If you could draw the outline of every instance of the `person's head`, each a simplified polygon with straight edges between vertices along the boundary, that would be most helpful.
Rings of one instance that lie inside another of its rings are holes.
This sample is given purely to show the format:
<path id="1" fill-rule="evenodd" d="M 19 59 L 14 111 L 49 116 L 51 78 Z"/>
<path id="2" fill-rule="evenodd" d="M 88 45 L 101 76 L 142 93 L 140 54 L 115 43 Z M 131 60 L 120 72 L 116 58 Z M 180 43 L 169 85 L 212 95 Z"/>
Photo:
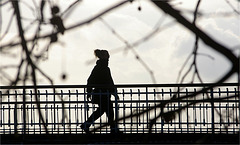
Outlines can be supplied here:
<path id="1" fill-rule="evenodd" d="M 107 50 L 101 50 L 98 49 L 94 50 L 94 52 L 95 56 L 99 58 L 100 59 L 107 59 L 108 60 L 110 56 Z"/>

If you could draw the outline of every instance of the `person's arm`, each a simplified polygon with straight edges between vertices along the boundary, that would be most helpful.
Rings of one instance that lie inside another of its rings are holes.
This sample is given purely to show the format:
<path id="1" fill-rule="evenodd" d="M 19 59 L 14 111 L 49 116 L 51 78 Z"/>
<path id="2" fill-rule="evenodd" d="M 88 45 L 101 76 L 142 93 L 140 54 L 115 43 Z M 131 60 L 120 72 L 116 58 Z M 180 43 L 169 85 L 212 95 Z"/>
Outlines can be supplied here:
<path id="1" fill-rule="evenodd" d="M 95 68 L 94 68 L 91 73 L 87 81 L 87 85 L 91 85 L 94 84 L 95 72 Z M 89 100 L 91 98 L 91 94 L 89 93 L 92 93 L 93 88 L 88 86 L 87 87 L 87 99 Z"/>
<path id="2" fill-rule="evenodd" d="M 117 93 L 117 89 L 114 87 L 114 83 L 113 78 L 112 78 L 110 69 L 108 69 L 109 76 L 108 74 L 109 78 L 109 84 L 113 85 L 112 86 L 109 90 L 113 96 L 119 100 L 119 97 Z"/>

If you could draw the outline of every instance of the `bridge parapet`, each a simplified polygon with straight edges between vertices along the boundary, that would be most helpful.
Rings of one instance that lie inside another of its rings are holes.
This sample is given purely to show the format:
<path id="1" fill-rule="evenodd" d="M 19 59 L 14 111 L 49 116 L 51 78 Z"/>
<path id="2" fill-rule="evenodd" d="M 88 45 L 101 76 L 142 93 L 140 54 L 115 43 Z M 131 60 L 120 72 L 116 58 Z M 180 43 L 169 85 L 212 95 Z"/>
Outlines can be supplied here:
<path id="1" fill-rule="evenodd" d="M 223 84 L 217 84 L 217 87 L 211 88 L 216 84 L 163 84 L 149 85 L 145 84 L 139 85 L 116 85 L 117 91 L 115 95 L 118 95 L 120 99 L 118 100 L 112 97 L 112 101 L 114 105 L 115 119 L 121 131 L 125 133 L 216 133 L 223 133 L 234 134 L 239 132 L 240 119 L 239 100 L 239 87 L 237 83 L 225 83 Z M 37 86 L 36 88 L 32 86 L 17 86 L 13 87 L 7 86 L 1 86 L 0 91 L 0 134 L 44 134 L 47 128 L 48 134 L 83 134 L 84 132 L 80 127 L 98 106 L 87 100 L 86 85 L 56 85 L 54 86 Z M 111 129 L 107 125 L 107 116 L 104 115 L 96 121 L 91 128 L 92 133 L 101 134 L 109 133 Z M 172 120 L 172 114 L 176 114 Z"/>

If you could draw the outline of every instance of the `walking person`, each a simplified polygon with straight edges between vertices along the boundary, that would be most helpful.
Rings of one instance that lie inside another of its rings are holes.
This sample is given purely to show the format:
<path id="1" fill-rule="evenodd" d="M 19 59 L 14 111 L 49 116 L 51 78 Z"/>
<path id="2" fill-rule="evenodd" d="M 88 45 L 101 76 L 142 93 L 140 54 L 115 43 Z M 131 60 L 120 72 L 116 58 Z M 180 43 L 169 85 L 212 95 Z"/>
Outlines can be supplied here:
<path id="1" fill-rule="evenodd" d="M 111 93 L 113 96 L 116 92 L 116 90 L 114 87 L 114 83 L 111 74 L 110 69 L 108 66 L 109 58 L 110 56 L 107 50 L 101 50 L 97 49 L 94 51 L 95 55 L 98 59 L 95 66 L 90 75 L 87 81 L 87 85 L 103 86 L 105 85 L 109 87 L 97 87 L 93 88 L 88 86 L 87 90 L 88 96 L 87 94 L 88 101 L 91 97 L 93 105 L 94 104 L 98 104 L 98 106 L 97 110 L 93 112 L 89 118 L 88 117 L 87 121 L 82 124 L 81 127 L 86 133 L 89 133 L 89 127 L 100 117 L 101 117 L 105 112 L 108 118 L 108 125 L 109 123 L 111 129 L 111 133 L 114 133 L 119 132 L 115 123 L 114 122 L 114 115 L 113 104 L 111 101 Z M 93 93 L 95 95 L 89 95 L 89 93 Z"/>

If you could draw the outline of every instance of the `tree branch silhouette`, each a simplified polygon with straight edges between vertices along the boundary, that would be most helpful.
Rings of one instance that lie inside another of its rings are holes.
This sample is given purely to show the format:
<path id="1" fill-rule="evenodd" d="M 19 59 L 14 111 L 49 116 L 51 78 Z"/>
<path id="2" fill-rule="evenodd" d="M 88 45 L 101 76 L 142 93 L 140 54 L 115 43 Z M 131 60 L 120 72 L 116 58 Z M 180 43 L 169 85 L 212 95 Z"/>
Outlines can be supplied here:
<path id="1" fill-rule="evenodd" d="M 26 55 L 27 59 L 27 61 L 30 65 L 32 72 L 31 71 L 32 77 L 32 81 L 34 86 L 35 96 L 37 106 L 40 118 L 43 123 L 46 133 L 48 134 L 47 126 L 46 125 L 41 112 L 40 107 L 40 106 L 37 95 L 37 82 L 35 68 L 36 68 L 34 63 L 33 62 L 31 58 L 30 53 L 28 49 L 26 41 L 24 36 L 24 32 L 22 28 L 21 17 L 20 11 L 19 8 L 18 1 L 12 1 L 13 8 L 14 8 L 17 20 L 18 26 L 19 34 L 21 38 L 21 42 L 22 48 L 24 51 Z M 24 106 L 25 108 L 25 103 Z"/>
<path id="2" fill-rule="evenodd" d="M 96 20 L 100 17 L 104 15 L 121 6 L 129 2 L 129 0 L 126 0 L 122 1 L 116 4 L 115 5 L 110 7 L 105 10 L 104 10 L 96 15 L 84 21 L 81 21 L 66 28 L 65 31 L 67 31 L 77 28 L 86 24 L 88 24 Z M 60 34 L 60 31 L 56 31 L 58 32 L 46 34 L 38 37 L 37 38 L 33 38 L 25 41 L 27 42 L 25 43 L 28 43 L 34 41 L 36 39 L 40 40 L 41 39 L 52 38 L 50 37 L 56 36 L 59 32 Z M 6 48 L 12 47 L 10 48 L 12 48 L 19 45 L 20 44 L 22 43 L 18 42 L 16 43 L 12 42 L 7 43 L 9 44 L 4 44 L 1 46 L 0 51 Z"/>

